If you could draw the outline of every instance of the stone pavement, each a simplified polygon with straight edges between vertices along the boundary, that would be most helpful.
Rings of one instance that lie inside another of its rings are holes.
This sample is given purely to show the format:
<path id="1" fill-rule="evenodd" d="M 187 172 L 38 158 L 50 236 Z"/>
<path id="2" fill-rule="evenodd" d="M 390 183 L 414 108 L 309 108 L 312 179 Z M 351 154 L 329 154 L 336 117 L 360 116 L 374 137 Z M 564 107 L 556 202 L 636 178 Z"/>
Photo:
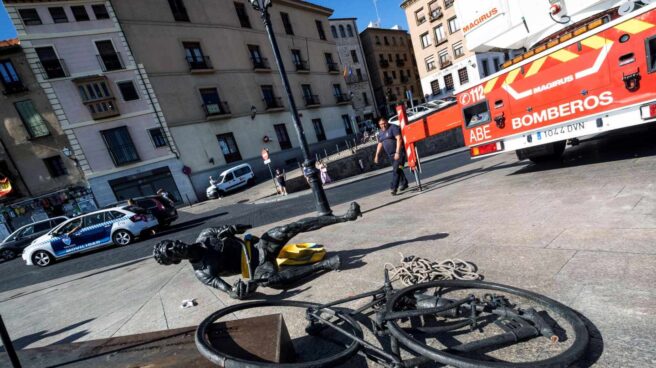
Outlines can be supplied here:
<path id="1" fill-rule="evenodd" d="M 301 300 L 324 302 L 373 289 L 381 285 L 384 263 L 398 264 L 401 255 L 415 255 L 433 259 L 458 258 L 474 262 L 487 281 L 508 284 L 540 293 L 560 301 L 584 314 L 602 334 L 594 367 L 643 367 L 656 366 L 656 293 L 653 285 L 656 275 L 656 157 L 651 156 L 583 165 L 556 165 L 539 169 L 527 162 L 517 162 L 515 154 L 502 154 L 423 180 L 426 188 L 422 193 L 411 190 L 396 198 L 381 192 L 358 200 L 365 214 L 355 222 L 336 225 L 307 234 L 301 239 L 324 243 L 330 252 L 341 254 L 344 270 L 325 274 L 288 291 L 259 288 L 256 299 L 266 295 Z M 19 349 L 63 342 L 79 341 L 195 325 L 214 310 L 236 302 L 222 293 L 199 284 L 188 264 L 164 267 L 149 258 L 138 261 L 55 280 L 0 294 L 0 309 L 13 339 Z M 212 212 L 210 203 L 190 207 L 188 216 Z M 181 300 L 195 297 L 199 306 L 181 310 Z M 251 231 L 258 234 L 273 226 L 269 224 Z M 344 204 L 332 209 L 341 214 L 348 207 Z M 0 355 L 0 366 L 8 366 L 4 357 Z M 225 201 L 244 201 L 236 197 Z"/>

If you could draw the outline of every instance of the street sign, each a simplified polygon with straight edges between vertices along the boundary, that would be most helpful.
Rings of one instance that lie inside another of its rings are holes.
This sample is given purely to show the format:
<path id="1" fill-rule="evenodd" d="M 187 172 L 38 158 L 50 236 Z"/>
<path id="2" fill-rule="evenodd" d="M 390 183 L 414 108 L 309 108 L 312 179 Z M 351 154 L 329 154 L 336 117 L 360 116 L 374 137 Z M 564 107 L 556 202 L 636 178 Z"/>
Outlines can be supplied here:
<path id="1" fill-rule="evenodd" d="M 269 153 L 268 149 L 264 148 L 263 148 L 261 152 L 261 155 L 264 161 L 270 160 L 269 159 Z M 267 164 L 267 162 L 264 163 Z"/>

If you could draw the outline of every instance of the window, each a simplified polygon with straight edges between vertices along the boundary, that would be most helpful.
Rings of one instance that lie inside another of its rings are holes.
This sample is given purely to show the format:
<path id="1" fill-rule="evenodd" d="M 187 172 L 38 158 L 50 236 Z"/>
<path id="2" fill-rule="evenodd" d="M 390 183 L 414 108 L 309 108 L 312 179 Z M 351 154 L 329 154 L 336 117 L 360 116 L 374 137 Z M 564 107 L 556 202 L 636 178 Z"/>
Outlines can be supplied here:
<path id="1" fill-rule="evenodd" d="M 19 15 L 20 15 L 22 20 L 25 25 L 41 25 L 42 23 L 41 19 L 40 18 L 36 9 L 31 8 L 29 9 L 18 9 Z"/>
<path id="2" fill-rule="evenodd" d="M 487 59 L 483 59 L 482 61 L 481 59 L 481 64 L 483 75 L 483 77 L 485 77 L 489 75 L 489 64 Z"/>
<path id="3" fill-rule="evenodd" d="M 444 4 L 445 8 L 448 8 L 452 6 L 455 0 L 444 0 Z"/>
<path id="4" fill-rule="evenodd" d="M 440 92 L 439 81 L 436 79 L 430 82 L 431 92 L 433 96 L 438 95 L 441 91 Z"/>
<path id="5" fill-rule="evenodd" d="M 380 45 L 381 44 L 380 41 L 379 36 L 375 36 L 375 41 L 376 45 Z"/>
<path id="6" fill-rule="evenodd" d="M 101 224 L 106 221 L 105 220 L 105 214 L 104 212 L 100 212 L 98 213 L 94 213 L 83 217 L 84 221 L 84 227 L 88 227 Z"/>
<path id="7" fill-rule="evenodd" d="M 306 106 L 319 104 L 318 96 L 314 95 L 310 84 L 302 84 L 301 87 L 302 87 L 302 91 L 303 97 L 305 101 Z"/>
<path id="8" fill-rule="evenodd" d="M 446 41 L 446 37 L 444 31 L 443 24 L 442 26 L 441 24 L 434 28 L 435 41 L 436 45 Z"/>
<path id="9" fill-rule="evenodd" d="M 389 45 L 389 42 L 387 36 L 384 36 L 383 41 L 384 39 L 384 45 Z"/>
<path id="10" fill-rule="evenodd" d="M 50 135 L 50 134 L 45 121 L 35 108 L 31 100 L 27 100 L 14 103 L 15 107 L 18 112 L 23 123 L 31 138 L 36 138 Z"/>
<path id="11" fill-rule="evenodd" d="M 326 36 L 324 31 L 322 22 L 318 20 L 315 20 L 315 22 L 319 38 L 322 40 L 326 40 Z"/>
<path id="12" fill-rule="evenodd" d="M 347 33 L 349 37 L 354 37 L 354 35 L 353 30 L 351 25 L 347 25 Z"/>
<path id="13" fill-rule="evenodd" d="M 48 9 L 54 23 L 67 23 L 68 19 L 63 7 L 49 7 Z"/>
<path id="14" fill-rule="evenodd" d="M 426 48 L 431 45 L 431 41 L 430 36 L 428 32 L 424 33 L 425 34 L 420 35 L 420 40 L 422 48 Z"/>
<path id="15" fill-rule="evenodd" d="M 392 45 L 395 46 L 396 46 L 396 39 L 395 37 L 391 37 L 392 41 Z"/>
<path id="16" fill-rule="evenodd" d="M 265 103 L 267 109 L 282 108 L 283 106 L 280 98 L 276 97 L 274 93 L 273 86 L 271 85 L 262 85 L 261 90 L 263 95 L 263 99 Z"/>
<path id="17" fill-rule="evenodd" d="M 243 3 L 235 2 L 234 3 L 234 4 L 236 11 L 241 27 L 246 28 L 251 28 L 250 20 L 246 11 L 245 5 Z"/>
<path id="18" fill-rule="evenodd" d="M 171 9 L 175 21 L 183 21 L 188 22 L 190 21 L 185 7 L 183 1 L 184 0 L 169 0 L 169 5 Z"/>
<path id="19" fill-rule="evenodd" d="M 50 221 L 42 221 L 44 222 L 36 223 L 34 225 L 34 232 L 37 233 L 49 230 L 51 228 L 50 223 Z"/>
<path id="20" fill-rule="evenodd" d="M 224 156 L 226 163 L 229 163 L 241 160 L 242 159 L 237 146 L 233 133 L 228 133 L 224 134 L 216 135 L 218 142 L 219 146 Z"/>
<path id="21" fill-rule="evenodd" d="M 55 156 L 43 159 L 45 165 L 52 178 L 68 175 L 68 172 L 65 166 L 63 161 L 60 156 Z"/>
<path id="22" fill-rule="evenodd" d="M 331 32 L 333 36 L 333 38 L 338 38 L 338 36 L 336 28 L 334 25 L 331 25 Z"/>
<path id="23" fill-rule="evenodd" d="M 500 62 L 498 58 L 494 58 L 493 61 L 494 67 L 496 71 L 499 71 L 501 69 Z"/>
<path id="24" fill-rule="evenodd" d="M 450 65 L 449 54 L 448 56 L 448 51 L 447 49 L 443 49 L 438 52 L 438 56 L 441 68 L 442 67 L 446 67 L 444 66 Z"/>
<path id="25" fill-rule="evenodd" d="M 454 58 L 458 58 L 464 55 L 464 50 L 462 41 L 459 41 L 453 44 L 453 48 Z"/>
<path id="26" fill-rule="evenodd" d="M 342 96 L 343 94 L 341 89 L 341 85 L 339 84 L 333 84 L 333 92 L 335 96 Z"/>
<path id="27" fill-rule="evenodd" d="M 316 134 L 317 140 L 318 141 L 325 141 L 326 137 L 324 129 L 322 124 L 321 119 L 312 119 L 312 123 Z"/>
<path id="28" fill-rule="evenodd" d="M 419 25 L 425 22 L 426 20 L 426 18 L 424 14 L 424 10 L 423 7 L 421 8 L 414 12 L 416 13 L 415 14 L 416 24 Z"/>
<path id="29" fill-rule="evenodd" d="M 125 81 L 121 82 L 118 82 L 117 85 L 120 91 L 124 101 L 129 101 L 138 100 L 139 96 L 134 85 L 132 81 Z"/>
<path id="30" fill-rule="evenodd" d="M 68 73 L 65 70 L 63 66 L 63 61 L 59 59 L 52 47 L 39 47 L 34 49 L 35 50 L 40 60 L 41 65 L 48 79 L 66 77 Z"/>
<path id="31" fill-rule="evenodd" d="M 467 127 L 486 123 L 490 121 L 490 115 L 488 105 L 486 99 L 476 104 L 471 105 L 463 109 L 463 113 L 465 121 Z"/>
<path id="32" fill-rule="evenodd" d="M 425 63 L 427 71 L 431 71 L 435 69 L 436 69 L 435 59 L 434 55 L 428 56 L 430 57 L 425 58 Z"/>
<path id="33" fill-rule="evenodd" d="M 353 63 L 358 63 L 359 61 L 358 59 L 356 50 L 351 50 L 350 52 Z"/>
<path id="34" fill-rule="evenodd" d="M 343 38 L 347 37 L 346 36 L 345 30 L 343 26 L 344 25 L 339 25 L 338 28 L 339 28 L 340 36 Z"/>
<path id="35" fill-rule="evenodd" d="M 459 81 L 461 85 L 465 84 L 469 82 L 468 73 L 466 68 L 462 68 L 458 70 L 458 73 Z"/>
<path id="36" fill-rule="evenodd" d="M 369 103 L 368 96 L 366 92 L 362 92 L 362 96 L 363 100 L 365 106 L 369 105 Z"/>
<path id="37" fill-rule="evenodd" d="M 283 24 L 285 31 L 286 34 L 290 35 L 294 35 L 294 34 L 291 22 L 290 21 L 289 15 L 286 13 L 282 12 L 280 13 Z"/>
<path id="38" fill-rule="evenodd" d="M 120 54 L 115 51 L 112 41 L 108 40 L 98 41 L 95 42 L 98 53 L 98 57 L 103 71 L 107 71 L 120 70 L 124 68 Z"/>
<path id="39" fill-rule="evenodd" d="M 362 72 L 360 68 L 357 68 L 356 70 L 356 74 L 358 81 L 363 81 L 364 79 Z"/>
<path id="40" fill-rule="evenodd" d="M 448 74 L 444 76 L 444 80 L 445 88 L 447 91 L 451 91 L 454 90 L 454 83 L 453 78 L 451 74 Z"/>
<path id="41" fill-rule="evenodd" d="M 109 89 L 106 77 L 102 76 L 97 76 L 95 77 L 90 77 L 81 81 L 76 82 L 79 94 L 83 102 L 87 107 L 93 119 L 100 119 L 120 115 L 111 90 Z"/>
<path id="42" fill-rule="evenodd" d="M 108 150 L 110 156 L 115 166 L 125 165 L 130 163 L 140 161 L 139 156 L 133 143 L 128 130 L 127 126 L 123 126 L 113 129 L 100 131 L 102 137 Z"/>
<path id="43" fill-rule="evenodd" d="M 432 1 L 434 2 L 429 3 L 428 8 L 429 6 L 429 17 L 431 21 L 437 20 L 438 19 L 442 16 L 442 12 L 440 7 L 437 5 L 437 1 Z"/>
<path id="44" fill-rule="evenodd" d="M 149 129 L 148 131 L 155 148 L 159 148 L 168 146 L 168 143 L 163 130 L 162 128 L 155 128 L 153 129 Z"/>
<path id="45" fill-rule="evenodd" d="M 301 51 L 298 49 L 293 49 L 291 50 L 292 56 L 292 61 L 295 66 L 297 71 L 301 70 L 308 70 L 305 60 L 302 59 Z"/>
<path id="46" fill-rule="evenodd" d="M 183 42 L 183 47 L 185 51 L 185 56 L 191 70 L 200 69 L 211 69 L 211 65 L 209 63 L 209 57 L 205 56 L 201 48 L 200 43 L 196 42 Z"/>
<path id="47" fill-rule="evenodd" d="M 458 25 L 457 17 L 453 17 L 448 20 L 449 32 L 452 34 L 459 30 L 460 28 L 459 23 Z"/>
<path id="48" fill-rule="evenodd" d="M 92 5 L 92 9 L 97 20 L 108 19 L 109 19 L 109 15 L 107 10 L 104 4 L 95 4 L 97 5 Z"/>
<path id="49" fill-rule="evenodd" d="M 217 88 L 204 88 L 199 90 L 203 101 L 203 105 L 205 109 L 207 116 L 227 114 L 228 112 L 221 100 Z"/>
<path id="50" fill-rule="evenodd" d="M 349 117 L 347 114 L 343 114 L 345 115 L 341 115 L 343 122 L 346 134 L 348 135 L 352 135 L 353 134 L 353 130 L 350 118 Z"/>
<path id="51" fill-rule="evenodd" d="M 4 88 L 4 93 L 7 94 L 21 92 L 26 90 L 26 89 L 22 82 L 13 65 L 10 60 L 0 60 L 0 79 Z"/>
<path id="52" fill-rule="evenodd" d="M 90 19 L 85 7 L 86 6 L 71 6 L 71 10 L 73 14 L 75 20 L 79 22 L 84 21 L 89 21 Z"/>
<path id="53" fill-rule="evenodd" d="M 292 146 L 285 124 L 275 124 L 274 127 L 276 134 L 280 147 L 281 150 L 289 149 L 293 147 Z"/>
<path id="54" fill-rule="evenodd" d="M 333 60 L 332 54 L 328 53 L 326 53 L 324 54 L 328 68 L 329 71 L 334 72 L 339 71 L 338 69 L 338 65 Z"/>

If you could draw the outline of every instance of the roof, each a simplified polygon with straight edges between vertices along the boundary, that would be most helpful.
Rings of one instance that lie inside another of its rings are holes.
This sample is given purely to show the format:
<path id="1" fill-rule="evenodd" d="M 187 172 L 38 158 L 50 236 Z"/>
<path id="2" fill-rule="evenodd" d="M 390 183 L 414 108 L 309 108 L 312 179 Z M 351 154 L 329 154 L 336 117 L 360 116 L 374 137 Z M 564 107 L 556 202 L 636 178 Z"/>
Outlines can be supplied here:
<path id="1" fill-rule="evenodd" d="M 0 49 L 17 47 L 20 46 L 20 42 L 18 38 L 12 38 L 14 39 L 0 40 Z"/>

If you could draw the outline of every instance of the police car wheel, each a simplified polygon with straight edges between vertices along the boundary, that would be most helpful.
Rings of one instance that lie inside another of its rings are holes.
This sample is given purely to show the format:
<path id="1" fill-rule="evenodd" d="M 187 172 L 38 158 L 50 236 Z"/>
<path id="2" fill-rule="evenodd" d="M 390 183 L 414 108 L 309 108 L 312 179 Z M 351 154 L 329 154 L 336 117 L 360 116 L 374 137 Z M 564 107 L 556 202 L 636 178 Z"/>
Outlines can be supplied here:
<path id="1" fill-rule="evenodd" d="M 32 260 L 34 265 L 41 267 L 44 267 L 48 266 L 53 262 L 53 258 L 48 252 L 40 250 L 40 251 L 35 252 L 32 256 Z"/>
<path id="2" fill-rule="evenodd" d="M 112 236 L 113 243 L 120 246 L 125 246 L 130 244 L 132 242 L 133 238 L 132 234 L 129 232 L 125 230 L 117 230 Z"/>

